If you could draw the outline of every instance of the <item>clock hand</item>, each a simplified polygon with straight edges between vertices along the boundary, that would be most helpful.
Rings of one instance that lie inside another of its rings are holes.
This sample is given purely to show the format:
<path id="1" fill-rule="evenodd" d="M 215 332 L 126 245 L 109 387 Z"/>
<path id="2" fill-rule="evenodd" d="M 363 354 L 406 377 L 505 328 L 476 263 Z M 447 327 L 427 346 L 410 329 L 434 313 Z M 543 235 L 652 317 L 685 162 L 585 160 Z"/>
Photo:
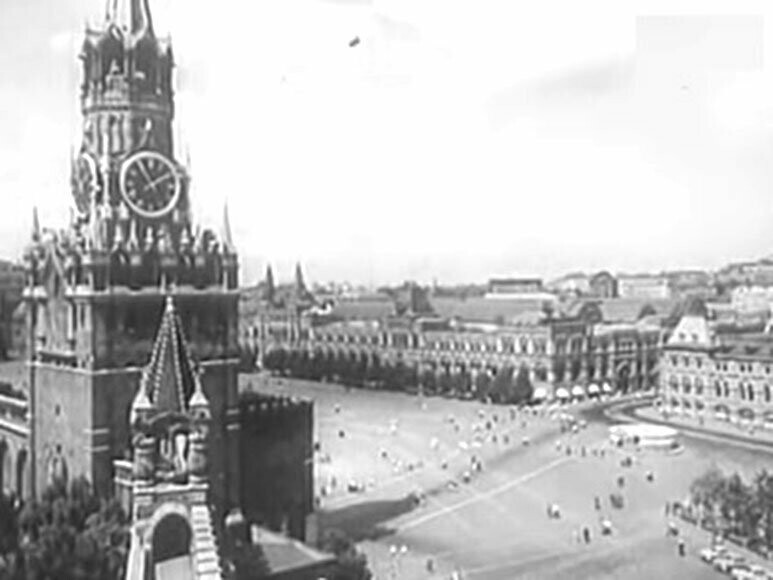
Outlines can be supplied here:
<path id="1" fill-rule="evenodd" d="M 162 176 L 153 180 L 144 187 L 143 192 L 147 190 L 152 187 L 153 189 L 157 191 L 156 186 L 168 180 L 173 178 L 173 174 L 166 174 Z"/>
<path id="2" fill-rule="evenodd" d="M 141 174 L 146 181 L 152 184 L 153 180 L 148 171 L 143 164 L 141 160 L 137 164 Z M 148 188 L 146 186 L 143 191 Z M 154 188 L 155 190 L 155 186 L 153 186 Z"/>

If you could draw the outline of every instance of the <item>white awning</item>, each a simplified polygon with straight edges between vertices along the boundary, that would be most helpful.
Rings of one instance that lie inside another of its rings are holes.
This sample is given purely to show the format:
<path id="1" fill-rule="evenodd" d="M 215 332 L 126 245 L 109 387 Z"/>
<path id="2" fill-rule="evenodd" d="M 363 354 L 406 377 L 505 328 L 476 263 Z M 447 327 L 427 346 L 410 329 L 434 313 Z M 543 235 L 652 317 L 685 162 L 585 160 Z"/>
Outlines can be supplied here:
<path id="1" fill-rule="evenodd" d="M 548 397 L 548 393 L 546 388 L 542 387 L 539 387 L 534 390 L 532 397 L 535 400 L 543 400 L 547 398 Z"/>
<path id="2" fill-rule="evenodd" d="M 580 385 L 576 385 L 572 388 L 571 394 L 575 397 L 580 397 L 585 395 L 585 391 Z"/>
<path id="3" fill-rule="evenodd" d="M 607 393 L 611 393 L 613 390 L 609 383 L 604 383 L 602 387 L 603 392 Z"/>
<path id="4" fill-rule="evenodd" d="M 588 389 L 588 393 L 591 394 L 596 394 L 600 392 L 600 387 L 596 384 L 594 383 L 589 385 Z"/>
<path id="5" fill-rule="evenodd" d="M 570 395 L 568 390 L 565 388 L 558 388 L 555 393 L 556 397 L 560 399 L 564 399 L 569 398 Z"/>

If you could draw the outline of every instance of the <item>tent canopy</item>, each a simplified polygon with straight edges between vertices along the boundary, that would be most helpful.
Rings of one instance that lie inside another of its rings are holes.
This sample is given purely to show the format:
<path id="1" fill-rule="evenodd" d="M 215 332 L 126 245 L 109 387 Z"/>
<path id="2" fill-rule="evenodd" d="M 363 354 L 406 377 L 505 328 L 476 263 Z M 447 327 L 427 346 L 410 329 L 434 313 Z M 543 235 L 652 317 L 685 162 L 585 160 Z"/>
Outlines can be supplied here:
<path id="1" fill-rule="evenodd" d="M 556 397 L 561 398 L 569 398 L 569 391 L 565 388 L 560 388 L 556 390 Z"/>
<path id="2" fill-rule="evenodd" d="M 596 394 L 600 392 L 600 387 L 596 384 L 594 383 L 589 385 L 588 389 L 588 393 L 592 394 Z"/>
<path id="3" fill-rule="evenodd" d="M 533 399 L 538 400 L 542 400 L 547 398 L 548 394 L 547 389 L 543 387 L 538 387 L 534 390 L 533 395 Z"/>
<path id="4" fill-rule="evenodd" d="M 577 397 L 585 395 L 585 390 L 579 385 L 576 385 L 572 388 L 571 395 Z"/>
<path id="5" fill-rule="evenodd" d="M 603 392 L 607 393 L 611 393 L 612 391 L 612 387 L 609 385 L 610 384 L 605 382 L 602 387 Z"/>

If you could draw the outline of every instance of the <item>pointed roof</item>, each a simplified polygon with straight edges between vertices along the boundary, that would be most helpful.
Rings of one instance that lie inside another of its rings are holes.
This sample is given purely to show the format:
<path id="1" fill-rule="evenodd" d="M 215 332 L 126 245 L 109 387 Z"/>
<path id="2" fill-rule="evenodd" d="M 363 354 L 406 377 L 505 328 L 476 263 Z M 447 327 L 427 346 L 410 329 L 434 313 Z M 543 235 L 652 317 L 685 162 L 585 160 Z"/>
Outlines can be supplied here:
<path id="1" fill-rule="evenodd" d="M 114 25 L 130 33 L 137 38 L 146 34 L 153 36 L 154 34 L 151 13 L 149 5 L 149 0 L 107 0 L 106 13 L 106 21 L 108 25 Z"/>
<path id="2" fill-rule="evenodd" d="M 295 282 L 293 289 L 293 298 L 296 303 L 303 303 L 314 302 L 314 297 L 306 286 L 300 263 L 296 263 Z"/>
<path id="3" fill-rule="evenodd" d="M 224 204 L 223 217 L 221 236 L 224 251 L 228 253 L 235 253 L 235 246 L 233 242 L 233 237 L 232 235 L 227 200 Z"/>
<path id="4" fill-rule="evenodd" d="M 195 379 L 186 341 L 183 333 L 180 319 L 171 296 L 168 296 L 148 367 L 146 383 L 147 394 L 156 410 L 178 412 L 184 411 L 195 389 Z"/>
<path id="5" fill-rule="evenodd" d="M 270 263 L 267 267 L 265 281 L 264 298 L 268 303 L 273 303 L 276 297 L 276 291 L 273 273 Z"/>
<path id="6" fill-rule="evenodd" d="M 32 237 L 33 242 L 39 242 L 41 239 L 41 229 L 39 219 L 37 206 L 34 206 L 33 209 Z"/>
<path id="7" fill-rule="evenodd" d="M 305 291 L 305 283 L 300 262 L 296 263 L 295 277 L 295 281 L 296 289 L 300 291 L 303 290 Z"/>

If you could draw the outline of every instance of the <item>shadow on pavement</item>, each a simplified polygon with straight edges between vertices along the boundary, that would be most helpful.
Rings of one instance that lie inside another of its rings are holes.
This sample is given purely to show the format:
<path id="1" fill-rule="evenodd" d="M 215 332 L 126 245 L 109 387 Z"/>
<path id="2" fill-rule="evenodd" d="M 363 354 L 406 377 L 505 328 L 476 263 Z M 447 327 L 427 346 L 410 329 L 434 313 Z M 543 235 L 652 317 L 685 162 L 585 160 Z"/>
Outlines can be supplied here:
<path id="1" fill-rule="evenodd" d="M 373 540 L 391 534 L 393 530 L 380 524 L 411 511 L 416 505 L 415 499 L 411 494 L 401 499 L 393 500 L 366 501 L 334 510 L 323 510 L 319 512 L 319 525 L 321 530 L 336 529 L 343 531 L 354 541 Z"/>

